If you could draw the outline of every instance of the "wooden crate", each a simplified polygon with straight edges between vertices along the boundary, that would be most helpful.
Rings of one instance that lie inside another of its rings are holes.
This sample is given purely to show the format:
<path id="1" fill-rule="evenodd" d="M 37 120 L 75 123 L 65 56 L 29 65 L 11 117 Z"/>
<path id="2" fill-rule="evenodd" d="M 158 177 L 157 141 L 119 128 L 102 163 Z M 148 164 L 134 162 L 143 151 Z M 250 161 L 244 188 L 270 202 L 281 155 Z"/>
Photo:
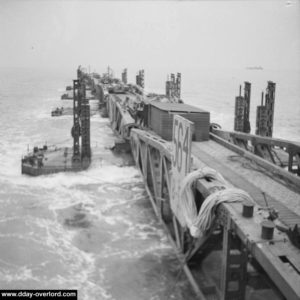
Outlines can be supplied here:
<path id="1" fill-rule="evenodd" d="M 158 134 L 164 139 L 168 141 L 172 140 L 173 126 L 173 119 L 175 114 L 177 114 L 193 122 L 194 122 L 195 130 L 193 138 L 194 141 L 204 141 L 209 139 L 210 113 L 208 112 L 193 106 L 181 103 L 167 103 L 153 102 L 150 104 L 150 108 L 148 112 L 148 122 L 149 128 L 156 132 Z"/>

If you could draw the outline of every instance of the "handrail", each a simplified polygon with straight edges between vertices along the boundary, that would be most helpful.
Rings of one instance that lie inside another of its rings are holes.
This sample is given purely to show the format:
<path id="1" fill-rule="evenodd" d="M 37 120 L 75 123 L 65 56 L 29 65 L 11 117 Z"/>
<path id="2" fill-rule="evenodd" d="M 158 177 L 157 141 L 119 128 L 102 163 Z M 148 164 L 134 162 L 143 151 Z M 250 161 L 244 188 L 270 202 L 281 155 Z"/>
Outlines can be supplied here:
<path id="1" fill-rule="evenodd" d="M 281 148 L 286 148 L 285 152 L 292 153 L 300 153 L 300 143 L 295 142 L 283 139 L 274 138 L 255 135 L 241 132 L 227 131 L 219 129 L 214 129 L 213 128 L 212 133 L 218 136 L 222 137 L 222 135 L 229 135 L 232 139 L 232 137 L 247 141 L 251 141 L 252 145 L 261 144 L 263 144 L 271 146 L 277 146 Z"/>

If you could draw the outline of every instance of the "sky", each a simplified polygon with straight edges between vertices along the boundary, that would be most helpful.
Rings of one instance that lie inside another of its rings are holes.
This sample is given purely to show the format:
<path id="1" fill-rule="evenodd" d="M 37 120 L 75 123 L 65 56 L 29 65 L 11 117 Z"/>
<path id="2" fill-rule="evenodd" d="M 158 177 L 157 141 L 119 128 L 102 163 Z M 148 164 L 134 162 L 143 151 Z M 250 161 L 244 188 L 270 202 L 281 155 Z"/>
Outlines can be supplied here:
<path id="1" fill-rule="evenodd" d="M 60 1 L 28 1 L 0 0 L 0 67 L 55 67 L 73 68 L 78 65 L 103 67 L 108 65 L 135 68 L 162 68 L 183 69 L 199 67 L 204 68 L 244 68 L 250 66 L 260 66 L 270 69 L 300 69 L 300 0 L 272 1 L 128 1 L 74 1 L 70 0 Z"/>

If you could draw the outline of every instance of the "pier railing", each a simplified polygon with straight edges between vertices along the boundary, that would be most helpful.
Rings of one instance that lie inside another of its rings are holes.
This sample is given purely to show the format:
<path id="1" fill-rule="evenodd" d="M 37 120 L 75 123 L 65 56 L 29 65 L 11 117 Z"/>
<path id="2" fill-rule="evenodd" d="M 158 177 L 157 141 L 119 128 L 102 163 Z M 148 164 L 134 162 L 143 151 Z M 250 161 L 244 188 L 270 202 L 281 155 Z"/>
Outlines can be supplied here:
<path id="1" fill-rule="evenodd" d="M 296 174 L 300 177 L 300 143 L 292 142 L 287 140 L 274 138 L 266 137 L 239 132 L 235 132 L 227 131 L 219 129 L 213 129 L 212 131 L 213 135 L 220 137 L 226 141 L 238 146 L 243 149 L 247 150 L 269 161 L 274 164 L 281 166 L 279 167 L 287 168 L 289 172 Z"/>

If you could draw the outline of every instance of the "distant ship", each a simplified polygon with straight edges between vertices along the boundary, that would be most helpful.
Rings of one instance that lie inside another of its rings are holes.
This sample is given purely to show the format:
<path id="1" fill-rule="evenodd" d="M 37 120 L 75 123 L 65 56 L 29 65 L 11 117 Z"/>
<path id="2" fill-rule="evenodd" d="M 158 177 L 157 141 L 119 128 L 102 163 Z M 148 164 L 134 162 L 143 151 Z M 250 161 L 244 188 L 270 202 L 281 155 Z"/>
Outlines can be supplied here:
<path id="1" fill-rule="evenodd" d="M 263 70 L 263 67 L 259 66 L 254 66 L 250 67 L 246 67 L 247 70 Z"/>

